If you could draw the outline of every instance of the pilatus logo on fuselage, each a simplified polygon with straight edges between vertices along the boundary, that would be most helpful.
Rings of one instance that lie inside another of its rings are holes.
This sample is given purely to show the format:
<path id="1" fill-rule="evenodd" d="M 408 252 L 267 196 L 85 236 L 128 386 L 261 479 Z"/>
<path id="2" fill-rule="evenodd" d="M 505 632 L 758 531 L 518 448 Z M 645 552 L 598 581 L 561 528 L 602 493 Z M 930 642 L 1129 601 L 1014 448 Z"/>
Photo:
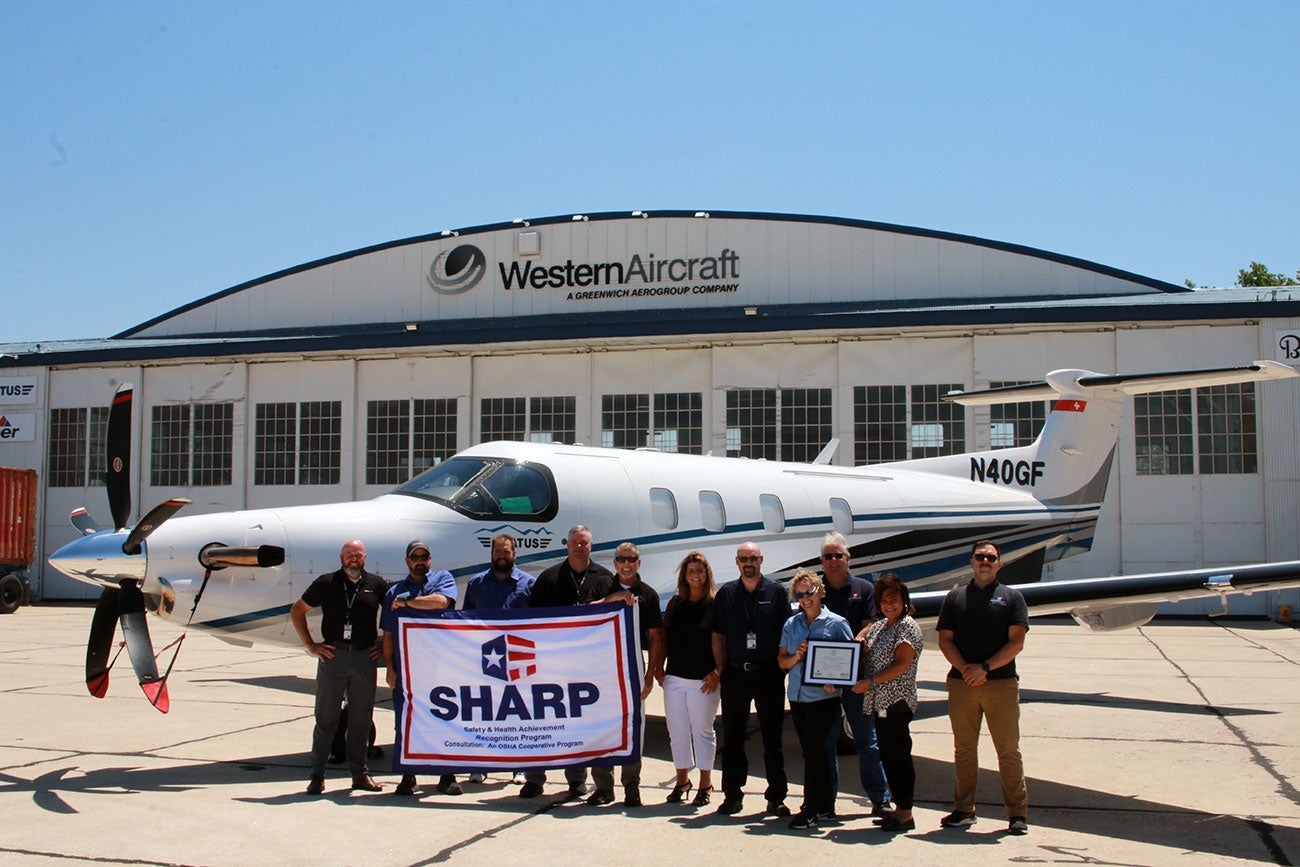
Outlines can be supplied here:
<path id="1" fill-rule="evenodd" d="M 426 277 L 430 285 L 435 291 L 444 294 L 458 294 L 469 290 L 479 283 L 486 271 L 486 257 L 480 249 L 472 245 L 464 244 L 438 254 L 430 268 Z"/>

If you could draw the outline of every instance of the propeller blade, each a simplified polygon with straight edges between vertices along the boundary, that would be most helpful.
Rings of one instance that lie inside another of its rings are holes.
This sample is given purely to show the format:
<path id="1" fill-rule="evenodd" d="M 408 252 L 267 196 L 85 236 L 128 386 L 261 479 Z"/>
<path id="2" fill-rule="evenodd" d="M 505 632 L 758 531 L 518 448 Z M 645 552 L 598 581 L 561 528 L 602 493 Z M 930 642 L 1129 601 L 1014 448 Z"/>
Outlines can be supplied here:
<path id="1" fill-rule="evenodd" d="M 159 526 L 171 517 L 180 509 L 192 502 L 188 499 L 178 497 L 169 499 L 157 505 L 146 514 L 131 531 L 122 547 L 123 553 L 130 555 L 138 554 L 141 549 L 141 544 Z"/>
<path id="2" fill-rule="evenodd" d="M 79 507 L 70 514 L 70 521 L 75 528 L 84 535 L 92 535 L 100 530 L 100 528 L 84 507 Z"/>
<path id="3" fill-rule="evenodd" d="M 199 554 L 199 562 L 207 569 L 211 569 L 232 566 L 267 568 L 282 565 L 285 560 L 285 551 L 283 547 L 268 545 L 232 547 L 214 546 L 204 547 Z"/>
<path id="4" fill-rule="evenodd" d="M 131 433 L 131 418 L 133 395 L 133 386 L 124 383 L 118 388 L 109 412 L 106 439 L 106 466 L 105 481 L 114 527 L 120 530 L 128 524 L 131 512 L 130 465 Z"/>
<path id="5" fill-rule="evenodd" d="M 152 648 L 147 622 L 143 595 L 138 581 L 125 579 L 122 583 L 118 598 L 119 616 L 129 657 L 141 687 L 153 706 L 165 714 L 169 709 L 169 699 L 166 688 L 165 680 L 159 678 L 156 660 Z"/>
<path id="6" fill-rule="evenodd" d="M 95 609 L 87 645 L 86 664 L 86 682 L 89 693 L 98 698 L 103 698 L 108 690 L 110 665 L 109 656 L 112 647 L 115 633 L 119 607 L 118 602 L 119 590 L 115 588 L 105 588 L 102 592 Z"/>

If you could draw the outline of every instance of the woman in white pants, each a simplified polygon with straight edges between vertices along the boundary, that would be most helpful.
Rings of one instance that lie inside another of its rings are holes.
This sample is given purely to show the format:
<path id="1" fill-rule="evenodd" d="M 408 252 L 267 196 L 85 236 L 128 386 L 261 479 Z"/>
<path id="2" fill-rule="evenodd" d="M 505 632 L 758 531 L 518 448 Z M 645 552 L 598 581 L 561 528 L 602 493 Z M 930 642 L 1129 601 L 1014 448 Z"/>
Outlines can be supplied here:
<path id="1" fill-rule="evenodd" d="M 677 783 L 666 799 L 668 803 L 682 802 L 693 785 L 688 777 L 692 767 L 699 767 L 699 787 L 692 803 L 696 807 L 708 805 L 713 788 L 711 779 L 716 747 L 714 720 L 718 711 L 720 674 L 716 669 L 712 649 L 713 604 L 715 588 L 711 566 L 699 551 L 691 551 L 679 565 L 677 592 L 668 603 L 664 619 L 666 635 L 666 663 L 663 678 L 665 713 Z"/>

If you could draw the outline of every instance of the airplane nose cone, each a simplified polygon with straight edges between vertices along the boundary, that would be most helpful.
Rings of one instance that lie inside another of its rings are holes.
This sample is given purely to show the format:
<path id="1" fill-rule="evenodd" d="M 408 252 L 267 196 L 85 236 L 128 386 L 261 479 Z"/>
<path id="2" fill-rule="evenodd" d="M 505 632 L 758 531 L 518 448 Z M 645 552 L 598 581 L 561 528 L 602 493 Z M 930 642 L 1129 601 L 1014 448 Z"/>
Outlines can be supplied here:
<path id="1" fill-rule="evenodd" d="M 147 562 L 146 549 L 142 546 L 140 553 L 133 555 L 123 553 L 122 547 L 128 536 L 126 531 L 98 533 L 76 539 L 57 550 L 47 559 L 50 565 L 66 576 L 95 586 L 117 588 L 125 578 L 144 582 Z"/>

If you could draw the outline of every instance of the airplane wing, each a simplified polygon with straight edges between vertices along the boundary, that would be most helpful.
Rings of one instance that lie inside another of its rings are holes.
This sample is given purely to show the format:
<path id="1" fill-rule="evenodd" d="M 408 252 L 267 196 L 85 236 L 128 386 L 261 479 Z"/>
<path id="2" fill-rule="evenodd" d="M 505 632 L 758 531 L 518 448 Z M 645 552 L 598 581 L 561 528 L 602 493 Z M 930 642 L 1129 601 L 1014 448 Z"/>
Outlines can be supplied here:
<path id="1" fill-rule="evenodd" d="M 1068 613 L 1082 626 L 1095 632 L 1139 626 L 1150 620 L 1158 603 L 1300 587 L 1300 560 L 1271 563 L 1124 576 L 1033 583 L 1015 586 L 1024 597 L 1031 616 Z M 911 598 L 917 611 L 916 619 L 926 626 L 933 626 L 946 591 L 914 593 Z"/>

